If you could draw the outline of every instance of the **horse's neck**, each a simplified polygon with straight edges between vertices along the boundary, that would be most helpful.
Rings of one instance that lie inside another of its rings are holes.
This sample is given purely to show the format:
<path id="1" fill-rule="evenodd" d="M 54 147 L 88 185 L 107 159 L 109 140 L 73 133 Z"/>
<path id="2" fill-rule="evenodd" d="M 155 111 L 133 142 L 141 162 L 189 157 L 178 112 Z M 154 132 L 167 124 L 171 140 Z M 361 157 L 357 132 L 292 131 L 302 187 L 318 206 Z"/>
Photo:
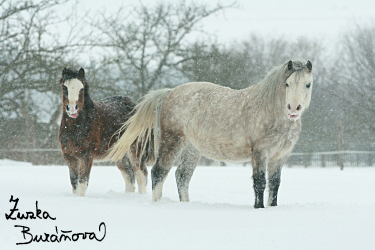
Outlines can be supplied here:
<path id="1" fill-rule="evenodd" d="M 91 98 L 87 92 L 85 95 L 84 106 L 83 108 L 86 114 L 90 114 L 94 112 L 95 111 L 95 107 L 94 102 Z"/>
<path id="2" fill-rule="evenodd" d="M 276 88 L 273 89 L 269 86 L 265 86 L 261 83 L 249 87 L 242 90 L 245 97 L 246 102 L 244 108 L 244 112 L 250 112 L 246 117 L 251 117 L 255 114 L 257 116 L 264 117 L 265 120 L 271 119 L 271 120 L 283 122 L 287 120 L 285 112 L 285 106 L 286 108 L 285 99 L 282 92 L 281 92 Z"/>

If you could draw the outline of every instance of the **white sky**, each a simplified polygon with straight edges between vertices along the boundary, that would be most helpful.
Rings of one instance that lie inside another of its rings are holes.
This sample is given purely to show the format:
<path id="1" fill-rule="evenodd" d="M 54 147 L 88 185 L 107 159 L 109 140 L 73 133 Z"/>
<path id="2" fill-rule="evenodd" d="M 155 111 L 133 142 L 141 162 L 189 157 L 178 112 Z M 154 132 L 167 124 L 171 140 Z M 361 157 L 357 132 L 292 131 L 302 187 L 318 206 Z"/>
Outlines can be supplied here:
<path id="1" fill-rule="evenodd" d="M 375 4 L 374 0 L 294 0 L 237 0 L 238 8 L 228 9 L 223 13 L 217 14 L 206 19 L 202 22 L 204 30 L 217 35 L 218 41 L 228 42 L 246 39 L 253 32 L 266 36 L 272 37 L 281 35 L 290 36 L 293 38 L 300 36 L 306 36 L 310 38 L 326 39 L 330 40 L 335 38 L 349 28 L 351 28 L 357 23 L 375 23 Z M 80 11 L 85 11 L 90 10 L 94 12 L 105 9 L 107 13 L 115 12 L 121 5 L 130 6 L 139 4 L 139 1 L 133 0 L 112 0 L 100 1 L 96 0 L 90 1 L 79 1 Z M 224 5 L 232 3 L 232 0 L 200 0 L 199 3 L 205 3 L 214 6 L 218 1 Z M 143 0 L 142 3 L 146 5 L 155 3 L 158 1 L 147 0 Z"/>

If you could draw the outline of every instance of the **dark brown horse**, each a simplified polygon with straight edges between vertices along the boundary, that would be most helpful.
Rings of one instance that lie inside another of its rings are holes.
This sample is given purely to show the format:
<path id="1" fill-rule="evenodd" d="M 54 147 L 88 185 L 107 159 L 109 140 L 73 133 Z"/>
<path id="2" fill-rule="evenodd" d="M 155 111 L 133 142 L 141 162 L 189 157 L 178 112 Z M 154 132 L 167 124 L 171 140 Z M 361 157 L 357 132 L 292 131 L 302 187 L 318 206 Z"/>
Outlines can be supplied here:
<path id="1" fill-rule="evenodd" d="M 64 68 L 60 82 L 63 92 L 62 104 L 63 106 L 63 112 L 59 134 L 59 138 L 64 159 L 69 167 L 70 177 L 73 193 L 81 196 L 85 195 L 88 185 L 89 178 L 92 165 L 94 159 L 104 159 L 109 148 L 116 142 L 118 135 L 114 135 L 121 127 L 123 123 L 127 121 L 130 116 L 135 104 L 130 98 L 122 96 L 115 96 L 107 98 L 101 101 L 94 101 L 90 97 L 84 71 L 81 67 L 80 71 Z M 137 179 L 139 193 L 145 193 L 147 182 L 147 169 L 145 165 L 146 156 L 141 160 L 137 157 L 136 146 L 133 146 L 130 151 L 121 159 L 115 163 L 123 175 L 125 182 L 125 192 L 134 192 L 135 179 Z"/>

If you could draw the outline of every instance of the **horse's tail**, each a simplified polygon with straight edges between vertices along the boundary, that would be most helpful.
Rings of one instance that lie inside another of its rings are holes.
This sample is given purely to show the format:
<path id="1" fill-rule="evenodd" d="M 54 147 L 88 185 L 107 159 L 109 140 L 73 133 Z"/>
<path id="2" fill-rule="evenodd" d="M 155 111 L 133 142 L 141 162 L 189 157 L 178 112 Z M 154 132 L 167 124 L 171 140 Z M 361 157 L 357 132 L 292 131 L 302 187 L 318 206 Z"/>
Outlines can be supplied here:
<path id="1" fill-rule="evenodd" d="M 139 157 L 142 159 L 148 145 L 153 145 L 153 150 L 148 149 L 148 153 L 152 153 L 153 155 L 146 158 L 156 158 L 158 150 L 159 140 L 158 132 L 159 120 L 159 115 L 163 102 L 171 89 L 161 89 L 159 90 L 149 92 L 135 108 L 135 112 L 124 124 L 117 133 L 119 134 L 125 131 L 119 139 L 110 150 L 107 156 L 107 158 L 115 162 L 123 158 L 126 153 L 134 142 L 137 141 L 137 149 L 140 148 L 141 150 Z"/>

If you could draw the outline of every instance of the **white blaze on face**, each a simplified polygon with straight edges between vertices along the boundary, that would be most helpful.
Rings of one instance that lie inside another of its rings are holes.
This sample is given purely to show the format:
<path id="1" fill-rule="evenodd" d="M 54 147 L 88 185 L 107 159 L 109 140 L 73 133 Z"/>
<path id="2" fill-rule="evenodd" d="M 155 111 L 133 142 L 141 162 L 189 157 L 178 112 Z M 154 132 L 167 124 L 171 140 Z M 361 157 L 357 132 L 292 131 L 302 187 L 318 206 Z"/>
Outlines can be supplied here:
<path id="1" fill-rule="evenodd" d="M 80 90 L 84 88 L 84 86 L 82 82 L 80 80 L 76 79 L 72 79 L 64 82 L 64 85 L 67 87 L 68 91 L 68 100 L 70 107 L 70 113 L 76 113 L 77 111 L 75 108 L 77 103 L 79 99 L 79 96 Z"/>
<path id="2" fill-rule="evenodd" d="M 287 83 L 286 92 L 286 101 L 288 112 L 288 118 L 295 121 L 299 119 L 303 111 L 308 107 L 310 103 L 312 90 L 313 80 L 311 73 L 304 72 L 299 74 L 293 73 L 287 80 L 286 85 Z"/>

